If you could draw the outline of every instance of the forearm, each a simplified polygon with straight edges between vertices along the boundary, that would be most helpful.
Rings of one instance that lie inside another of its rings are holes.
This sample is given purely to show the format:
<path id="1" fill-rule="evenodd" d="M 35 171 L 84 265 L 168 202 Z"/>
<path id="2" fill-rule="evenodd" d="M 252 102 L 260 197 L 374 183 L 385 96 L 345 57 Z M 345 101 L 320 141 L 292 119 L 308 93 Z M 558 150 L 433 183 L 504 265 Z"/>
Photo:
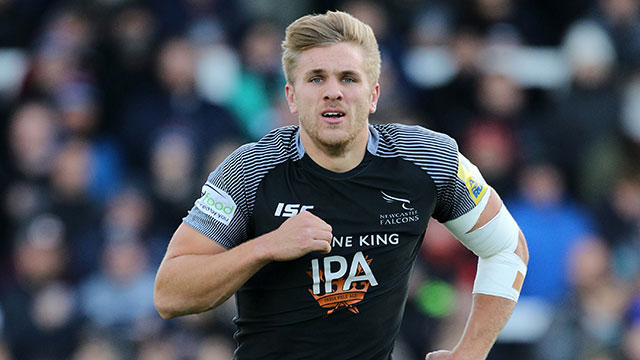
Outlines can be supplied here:
<path id="1" fill-rule="evenodd" d="M 460 340 L 452 352 L 450 360 L 481 360 L 486 358 L 498 335 L 509 318 L 516 304 L 514 301 L 504 298 L 482 294 L 474 294 L 472 307 L 466 327 Z"/>
<path id="2" fill-rule="evenodd" d="M 185 223 L 179 226 L 170 243 L 165 256 L 159 268 L 155 283 L 154 302 L 161 317 L 168 318 L 205 311 L 221 304 L 233 294 L 249 279 L 264 266 L 272 261 L 288 261 L 296 259 L 313 251 L 328 253 L 331 249 L 330 242 L 332 238 L 331 226 L 308 211 L 305 211 L 288 219 L 277 229 L 227 250 Z"/>
<path id="3" fill-rule="evenodd" d="M 270 261 L 261 247 L 260 239 L 253 239 L 230 250 L 215 254 L 187 254 L 164 258 L 160 266 L 155 284 L 154 302 L 162 318 L 170 318 L 193 313 L 199 313 L 215 307 L 221 304 L 237 291 L 245 282 Z"/>

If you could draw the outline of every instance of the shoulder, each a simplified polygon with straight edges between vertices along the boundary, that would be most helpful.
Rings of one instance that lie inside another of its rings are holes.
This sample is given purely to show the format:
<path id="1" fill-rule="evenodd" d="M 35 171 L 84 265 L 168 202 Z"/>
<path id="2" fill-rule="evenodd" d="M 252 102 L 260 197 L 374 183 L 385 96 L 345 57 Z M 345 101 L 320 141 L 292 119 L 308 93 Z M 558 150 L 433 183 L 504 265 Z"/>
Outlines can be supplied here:
<path id="1" fill-rule="evenodd" d="M 418 125 L 408 125 L 394 123 L 375 125 L 373 126 L 378 131 L 380 139 L 379 146 L 379 152 L 442 152 L 451 154 L 457 156 L 458 149 L 457 144 L 454 139 L 445 134 L 428 129 Z"/>
<path id="2" fill-rule="evenodd" d="M 400 124 L 385 124 L 374 126 L 378 133 L 379 139 L 376 154 L 382 157 L 399 157 L 412 162 L 433 175 L 435 173 L 454 173 L 457 171 L 458 157 L 458 146 L 454 139 L 447 135 L 415 125 L 412 126 Z"/>
<path id="3" fill-rule="evenodd" d="M 229 156 L 225 162 L 229 162 L 245 164 L 250 168 L 262 165 L 267 167 L 290 159 L 295 159 L 297 154 L 296 143 L 297 126 L 287 126 L 272 130 L 258 141 L 242 145 Z"/>

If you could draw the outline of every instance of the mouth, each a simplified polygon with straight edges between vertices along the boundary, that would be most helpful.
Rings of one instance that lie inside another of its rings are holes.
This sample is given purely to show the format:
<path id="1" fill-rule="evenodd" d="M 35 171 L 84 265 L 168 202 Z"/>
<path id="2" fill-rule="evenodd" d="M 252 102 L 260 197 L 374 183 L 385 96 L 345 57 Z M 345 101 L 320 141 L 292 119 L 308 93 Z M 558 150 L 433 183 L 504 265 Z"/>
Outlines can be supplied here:
<path id="1" fill-rule="evenodd" d="M 343 112 L 339 110 L 325 110 L 327 111 L 323 111 L 321 115 L 326 122 L 332 124 L 336 124 L 342 122 L 344 119 L 346 114 Z"/>

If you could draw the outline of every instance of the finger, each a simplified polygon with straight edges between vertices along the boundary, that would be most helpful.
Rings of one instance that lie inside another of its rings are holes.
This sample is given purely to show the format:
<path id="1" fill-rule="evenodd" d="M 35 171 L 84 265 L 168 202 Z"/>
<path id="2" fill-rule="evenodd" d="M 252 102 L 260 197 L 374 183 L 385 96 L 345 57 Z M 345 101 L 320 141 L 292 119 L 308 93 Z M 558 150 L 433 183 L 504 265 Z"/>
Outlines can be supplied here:
<path id="1" fill-rule="evenodd" d="M 317 223 L 322 224 L 323 228 L 329 229 L 327 230 L 329 231 L 333 230 L 332 229 L 331 225 L 326 222 L 321 218 L 314 214 L 309 210 L 304 210 L 304 211 L 295 216 L 303 216 L 303 214 L 306 213 L 305 217 L 314 218 L 312 219 L 317 220 Z"/>
<path id="2" fill-rule="evenodd" d="M 333 235 L 330 231 L 319 229 L 314 233 L 314 237 L 313 238 L 317 240 L 321 240 L 325 241 L 330 242 L 333 240 Z"/>
<path id="3" fill-rule="evenodd" d="M 301 211 L 298 215 L 295 216 L 302 217 L 314 218 L 316 219 L 323 220 L 321 219 L 310 211 L 311 210 L 303 210 L 305 211 Z"/>
<path id="4" fill-rule="evenodd" d="M 312 246 L 312 247 L 314 251 L 319 251 L 326 254 L 330 252 L 331 250 L 331 246 L 329 242 L 322 240 L 314 240 Z"/>

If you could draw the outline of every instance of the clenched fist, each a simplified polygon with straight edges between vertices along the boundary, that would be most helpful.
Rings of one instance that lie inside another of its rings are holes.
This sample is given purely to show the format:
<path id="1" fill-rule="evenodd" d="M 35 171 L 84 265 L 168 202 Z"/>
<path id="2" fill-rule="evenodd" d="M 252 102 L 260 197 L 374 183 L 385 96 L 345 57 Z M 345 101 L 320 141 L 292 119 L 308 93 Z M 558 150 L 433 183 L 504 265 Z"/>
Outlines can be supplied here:
<path id="1" fill-rule="evenodd" d="M 324 253 L 330 252 L 333 235 L 331 226 L 320 218 L 307 211 L 304 211 L 288 219 L 277 229 L 267 234 L 262 241 L 268 254 L 270 259 L 276 261 L 284 261 L 293 260 L 314 251 L 320 251 Z"/>

